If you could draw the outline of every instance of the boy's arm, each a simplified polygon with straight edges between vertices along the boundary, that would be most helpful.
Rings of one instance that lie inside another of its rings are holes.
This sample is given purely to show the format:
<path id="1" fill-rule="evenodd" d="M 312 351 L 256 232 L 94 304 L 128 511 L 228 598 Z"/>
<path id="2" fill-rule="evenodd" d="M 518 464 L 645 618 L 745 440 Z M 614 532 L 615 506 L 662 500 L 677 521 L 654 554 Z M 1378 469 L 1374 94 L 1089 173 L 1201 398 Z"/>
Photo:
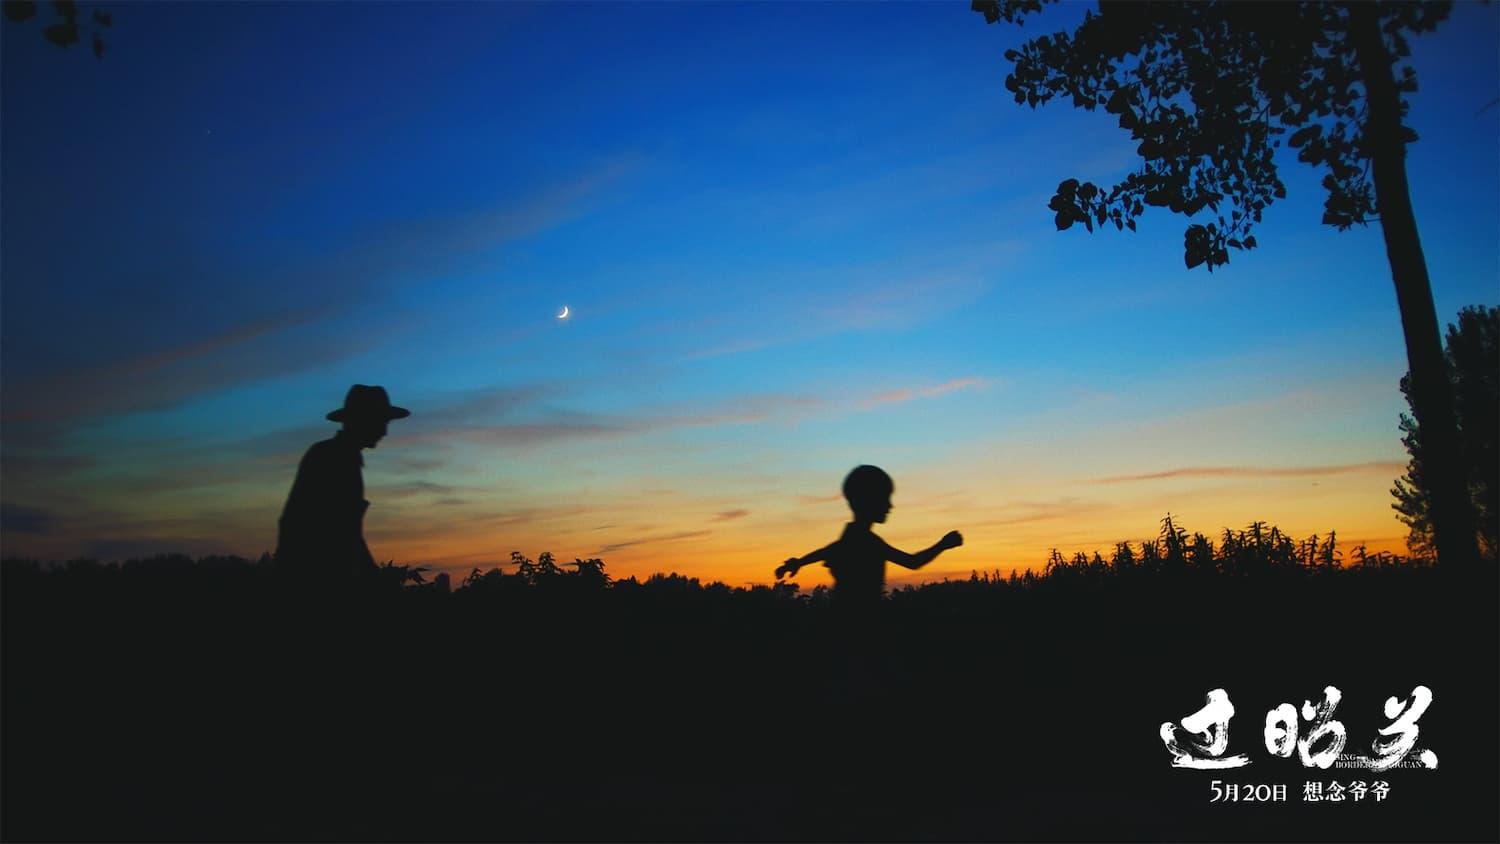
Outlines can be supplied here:
<path id="1" fill-rule="evenodd" d="M 913 570 L 921 568 L 937 557 L 942 551 L 962 545 L 963 540 L 961 535 L 956 531 L 951 531 L 936 543 L 928 548 L 913 554 L 902 551 L 891 546 L 882 540 L 884 547 L 886 560 Z"/>
<path id="2" fill-rule="evenodd" d="M 787 575 L 794 576 L 801 567 L 813 563 L 827 561 L 830 549 L 837 543 L 832 543 L 801 557 L 789 559 L 776 569 L 775 574 L 778 580 Z"/>

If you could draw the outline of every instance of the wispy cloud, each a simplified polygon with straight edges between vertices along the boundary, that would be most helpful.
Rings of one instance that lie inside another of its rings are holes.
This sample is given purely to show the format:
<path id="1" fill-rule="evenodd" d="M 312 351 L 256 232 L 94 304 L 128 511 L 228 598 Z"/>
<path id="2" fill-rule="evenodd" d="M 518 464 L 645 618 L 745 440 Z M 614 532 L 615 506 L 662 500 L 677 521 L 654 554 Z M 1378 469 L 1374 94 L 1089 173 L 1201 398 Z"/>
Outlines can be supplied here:
<path id="1" fill-rule="evenodd" d="M 774 331 L 737 336 L 730 334 L 740 323 L 725 316 L 721 321 L 729 336 L 717 344 L 686 354 L 687 361 L 717 357 L 784 345 L 847 332 L 900 330 L 920 325 L 975 303 L 990 290 L 992 277 L 1024 247 L 1019 243 L 1006 241 L 981 247 L 872 263 L 820 268 L 801 285 L 780 277 L 779 282 L 794 291 L 761 304 L 766 310 L 791 316 L 789 320 L 778 319 Z"/>
<path id="2" fill-rule="evenodd" d="M 585 213 L 603 190 L 638 168 L 640 161 L 637 155 L 621 154 L 572 179 L 556 183 L 518 202 L 504 202 L 479 212 L 451 214 L 412 223 L 403 223 L 389 233 L 419 247 L 424 254 L 432 244 L 468 251 L 490 248 L 537 234 Z"/>
<path id="3" fill-rule="evenodd" d="M 801 496 L 800 499 L 803 503 L 812 504 L 819 504 L 843 501 L 843 496 L 839 494 L 834 495 L 820 496 Z"/>
<path id="4" fill-rule="evenodd" d="M 484 525 L 488 527 L 522 525 L 588 515 L 593 511 L 588 507 L 568 507 L 542 506 L 536 507 L 506 508 L 496 513 L 479 515 L 468 518 L 467 522 Z"/>
<path id="5" fill-rule="evenodd" d="M 412 425 L 412 432 L 404 437 L 409 442 L 463 442 L 495 447 L 532 447 L 557 442 L 627 436 L 681 428 L 730 426 L 802 419 L 818 415 L 867 411 L 885 405 L 938 397 L 953 392 L 987 386 L 990 380 L 970 375 L 938 384 L 882 391 L 873 395 L 826 398 L 799 394 L 764 394 L 735 397 L 704 408 L 684 408 L 674 413 L 653 414 L 629 412 L 614 414 L 540 407 L 536 399 L 553 394 L 546 388 L 507 388 L 464 399 L 453 406 L 432 411 L 427 425 Z M 542 417 L 482 424 L 471 420 L 492 411 L 494 415 L 516 415 Z"/>
<path id="6" fill-rule="evenodd" d="M 152 409 L 171 399 L 187 385 L 141 379 L 178 364 L 203 359 L 320 316 L 318 311 L 305 310 L 285 313 L 233 326 L 225 330 L 162 349 L 149 351 L 87 368 L 71 371 L 21 386 L 24 401 L 8 401 L 4 419 L 8 423 L 75 417 L 113 408 L 124 400 L 131 409 Z M 127 397 L 104 387 L 141 380 Z"/>
<path id="7" fill-rule="evenodd" d="M 812 336 L 811 332 L 788 332 L 782 334 L 737 340 L 720 345 L 712 346 L 687 354 L 683 359 L 691 361 L 731 355 L 773 347 L 802 340 Z"/>
<path id="8" fill-rule="evenodd" d="M 575 418 L 547 422 L 519 423 L 461 427 L 431 432 L 425 436 L 496 447 L 532 447 L 554 442 L 608 437 L 640 432 L 662 427 L 671 427 L 670 422 L 654 422 L 650 420 L 620 419 L 589 414 L 569 414 Z"/>
<path id="9" fill-rule="evenodd" d="M 54 478 L 90 468 L 98 463 L 98 458 L 91 455 L 62 453 L 34 454 L 15 454 L 7 453 L 0 457 L 0 474 L 16 477 L 25 476 L 29 477 L 43 475 Z"/>
<path id="10" fill-rule="evenodd" d="M 434 406 L 419 408 L 409 420 L 403 420 L 403 441 L 408 444 L 440 444 L 460 442 L 502 447 L 528 447 L 556 441 L 605 437 L 649 429 L 653 425 L 649 419 L 546 407 L 541 402 L 566 396 L 570 388 L 550 383 L 499 385 L 463 392 L 455 397 L 439 398 Z"/>
<path id="11" fill-rule="evenodd" d="M 789 313 L 806 313 L 795 327 L 769 334 L 738 338 L 687 354 L 684 359 L 693 360 L 725 356 L 780 346 L 850 332 L 909 328 L 970 304 L 982 295 L 987 286 L 978 276 L 954 275 L 913 281 L 880 283 L 868 290 L 861 290 L 841 296 L 823 296 L 811 303 L 790 302 L 783 306 Z"/>
<path id="12" fill-rule="evenodd" d="M 896 388 L 867 395 L 848 395 L 825 398 L 816 396 L 779 394 L 741 397 L 702 412 L 676 417 L 674 423 L 687 426 L 710 426 L 751 423 L 784 419 L 795 419 L 809 416 L 868 411 L 881 406 L 937 397 L 953 392 L 985 386 L 991 383 L 988 379 L 977 376 L 967 376 L 934 385 Z"/>
<path id="13" fill-rule="evenodd" d="M 457 490 L 454 486 L 419 480 L 395 484 L 384 487 L 381 493 L 383 497 L 395 499 L 426 495 L 433 495 L 451 497 Z"/>
<path id="14" fill-rule="evenodd" d="M 46 441 L 60 429 L 91 417 L 170 407 L 190 398 L 269 377 L 296 372 L 363 353 L 404 328 L 386 324 L 377 336 L 348 318 L 415 273 L 453 265 L 483 251 L 536 234 L 584 212 L 592 198 L 634 165 L 626 158 L 519 200 L 508 200 L 478 211 L 405 221 L 362 233 L 339 248 L 286 266 L 197 268 L 186 278 L 181 267 L 171 267 L 174 274 L 134 294 L 178 303 L 179 308 L 135 312 L 131 325 L 108 325 L 112 333 L 92 338 L 93 348 L 79 350 L 76 331 L 55 340 L 42 336 L 25 338 L 30 346 L 6 354 L 26 363 L 28 372 L 7 367 L 4 417 L 8 440 Z M 34 306 L 36 319 L 65 312 L 77 304 L 57 300 Z M 74 354 L 50 356 L 45 343 L 67 339 Z M 62 370 L 47 363 L 49 356 L 75 362 Z M 179 314 L 188 313 L 199 319 L 184 323 Z"/>
<path id="15" fill-rule="evenodd" d="M 565 389 L 554 382 L 495 386 L 468 391 L 440 403 L 422 410 L 405 423 L 409 429 L 419 432 L 427 428 L 440 428 L 473 424 L 533 407 L 542 400 L 557 397 L 565 393 Z"/>
<path id="16" fill-rule="evenodd" d="M 1100 503 L 1067 496 L 1052 501 L 1020 502 L 1003 505 L 1000 509 L 1008 514 L 1000 517 L 966 522 L 970 527 L 1012 527 L 1052 521 L 1075 519 L 1084 514 L 1097 512 L 1108 508 Z"/>
<path id="17" fill-rule="evenodd" d="M 932 398 L 957 391 L 985 386 L 988 382 L 982 377 L 965 377 L 951 380 L 942 384 L 927 387 L 899 389 L 878 394 L 864 401 L 860 406 L 866 408 L 886 404 L 907 402 L 920 398 Z"/>
<path id="18" fill-rule="evenodd" d="M 987 286 L 977 274 L 962 272 L 945 272 L 912 279 L 880 283 L 820 306 L 818 310 L 826 325 L 842 330 L 866 330 L 915 325 L 941 314 L 968 304 L 982 295 Z"/>
<path id="19" fill-rule="evenodd" d="M 7 386 L 4 417 L 8 440 L 35 443 L 50 442 L 73 425 L 100 415 L 156 410 L 229 385 L 318 366 L 364 350 L 372 341 L 352 339 L 347 343 L 331 343 L 313 333 L 296 332 L 316 318 L 315 312 L 296 312 L 258 320 L 179 344 Z"/>
<path id="20" fill-rule="evenodd" d="M 614 543 L 602 547 L 594 553 L 603 554 L 642 544 L 668 542 L 707 536 L 713 532 L 706 530 L 690 531 L 646 536 Z"/>
<path id="21" fill-rule="evenodd" d="M 398 457 L 391 461 L 392 466 L 400 471 L 418 473 L 430 473 L 438 470 L 447 465 L 447 461 L 443 459 L 430 457 Z"/>
<path id="22" fill-rule="evenodd" d="M 50 533 L 57 521 L 56 514 L 43 509 L 3 501 L 0 505 L 0 530 L 7 533 L 44 534 Z"/>
<path id="23" fill-rule="evenodd" d="M 328 423 L 304 425 L 278 430 L 243 439 L 226 446 L 203 450 L 219 454 L 232 454 L 255 458 L 266 457 L 275 458 L 299 455 L 311 444 L 331 436 L 332 428 Z"/>
<path id="24" fill-rule="evenodd" d="M 712 521 L 718 522 L 727 521 L 738 519 L 749 515 L 750 511 L 743 509 L 735 509 L 733 510 L 725 511 L 718 513 L 713 517 Z"/>
<path id="25" fill-rule="evenodd" d="M 1371 462 L 1301 467 L 1254 467 L 1238 466 L 1216 467 L 1187 467 L 1151 473 L 1112 476 L 1093 479 L 1091 483 L 1108 484 L 1136 482 L 1183 477 L 1293 477 L 1320 476 L 1366 472 L 1397 473 L 1404 471 L 1405 464 L 1393 461 L 1371 461 Z"/>

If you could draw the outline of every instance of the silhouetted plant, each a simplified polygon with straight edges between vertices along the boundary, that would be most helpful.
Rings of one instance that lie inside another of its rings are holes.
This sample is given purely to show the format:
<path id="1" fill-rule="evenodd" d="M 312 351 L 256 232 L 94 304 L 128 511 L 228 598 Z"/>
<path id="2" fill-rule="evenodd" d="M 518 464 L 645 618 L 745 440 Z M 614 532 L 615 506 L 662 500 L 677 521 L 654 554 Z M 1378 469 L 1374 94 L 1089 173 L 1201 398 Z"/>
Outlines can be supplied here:
<path id="1" fill-rule="evenodd" d="M 553 582 L 555 578 L 562 577 L 565 573 L 556 563 L 552 552 L 544 552 L 540 554 L 537 560 L 533 561 L 518 551 L 512 551 L 511 556 L 511 563 L 517 567 L 517 573 L 528 586 L 541 586 Z"/>
<path id="2" fill-rule="evenodd" d="M 1191 567 L 1197 572 L 1211 574 L 1217 570 L 1215 563 L 1213 542 L 1201 533 L 1195 533 L 1188 554 Z"/>
<path id="3" fill-rule="evenodd" d="M 378 568 L 377 573 L 380 582 L 396 586 L 404 586 L 408 584 L 421 585 L 425 583 L 424 572 L 430 570 L 424 566 L 397 565 L 392 561 L 387 561 Z"/>
<path id="4" fill-rule="evenodd" d="M 1162 570 L 1162 560 L 1159 542 L 1155 540 L 1142 541 L 1138 564 L 1143 570 L 1150 573 L 1156 573 Z"/>
<path id="5" fill-rule="evenodd" d="M 1457 323 L 1448 324 L 1445 353 L 1446 370 L 1454 393 L 1455 421 L 1468 474 L 1467 483 L 1475 516 L 1476 538 L 1481 554 L 1492 561 L 1496 558 L 1497 532 L 1500 525 L 1500 423 L 1500 308 L 1470 305 L 1459 312 Z M 1399 520 L 1408 526 L 1407 546 L 1413 555 L 1430 556 L 1435 552 L 1426 464 L 1421 428 L 1415 420 L 1403 412 L 1399 425 L 1409 458 L 1407 470 L 1391 490 Z M 1409 372 L 1401 379 L 1400 388 L 1410 407 L 1414 406 Z"/>
<path id="6" fill-rule="evenodd" d="M 587 560 L 577 559 L 569 565 L 576 567 L 571 576 L 578 582 L 586 586 L 596 588 L 604 588 L 610 585 L 611 578 L 605 571 L 605 564 L 602 559 L 592 558 Z"/>
<path id="7" fill-rule="evenodd" d="M 655 591 L 671 593 L 697 592 L 703 589 L 701 582 L 696 578 L 692 578 L 675 573 L 654 573 L 644 582 L 643 587 Z"/>
<path id="8" fill-rule="evenodd" d="M 1162 520 L 1159 538 L 1163 548 L 1162 564 L 1167 571 L 1180 572 L 1187 567 L 1186 548 L 1187 541 L 1185 532 L 1174 524 L 1170 512 Z"/>

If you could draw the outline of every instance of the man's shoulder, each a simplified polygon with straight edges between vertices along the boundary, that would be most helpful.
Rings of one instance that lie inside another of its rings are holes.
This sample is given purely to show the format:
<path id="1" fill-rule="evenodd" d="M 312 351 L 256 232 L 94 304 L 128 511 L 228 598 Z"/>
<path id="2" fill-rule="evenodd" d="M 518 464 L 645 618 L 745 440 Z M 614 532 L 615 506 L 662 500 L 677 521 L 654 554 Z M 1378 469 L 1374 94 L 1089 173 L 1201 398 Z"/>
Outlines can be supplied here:
<path id="1" fill-rule="evenodd" d="M 337 437 L 331 437 L 316 442 L 309 446 L 305 452 L 305 456 L 318 456 L 329 453 L 333 450 L 337 448 Z"/>

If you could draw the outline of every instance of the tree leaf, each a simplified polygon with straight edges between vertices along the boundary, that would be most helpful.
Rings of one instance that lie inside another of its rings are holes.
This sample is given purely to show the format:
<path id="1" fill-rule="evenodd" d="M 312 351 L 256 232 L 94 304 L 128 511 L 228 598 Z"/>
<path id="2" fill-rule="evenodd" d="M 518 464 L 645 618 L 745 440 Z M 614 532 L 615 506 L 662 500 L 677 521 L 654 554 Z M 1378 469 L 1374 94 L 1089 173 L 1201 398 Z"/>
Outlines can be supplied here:
<path id="1" fill-rule="evenodd" d="M 44 37 L 49 41 L 61 47 L 65 47 L 78 41 L 78 26 L 74 24 L 59 23 L 48 27 L 44 32 Z"/>
<path id="2" fill-rule="evenodd" d="M 14 22 L 22 22 L 36 15 L 37 3 L 33 0 L 3 0 L 3 9 L 5 17 Z"/>
<path id="3" fill-rule="evenodd" d="M 1313 124 L 1313 125 L 1305 127 L 1292 134 L 1288 141 L 1288 145 L 1294 148 L 1301 147 L 1310 141 L 1321 137 L 1322 131 L 1322 124 Z"/>
<path id="4" fill-rule="evenodd" d="M 1129 104 L 1127 88 L 1121 86 L 1109 97 L 1105 104 L 1106 113 L 1117 114 L 1121 113 L 1127 109 Z"/>

